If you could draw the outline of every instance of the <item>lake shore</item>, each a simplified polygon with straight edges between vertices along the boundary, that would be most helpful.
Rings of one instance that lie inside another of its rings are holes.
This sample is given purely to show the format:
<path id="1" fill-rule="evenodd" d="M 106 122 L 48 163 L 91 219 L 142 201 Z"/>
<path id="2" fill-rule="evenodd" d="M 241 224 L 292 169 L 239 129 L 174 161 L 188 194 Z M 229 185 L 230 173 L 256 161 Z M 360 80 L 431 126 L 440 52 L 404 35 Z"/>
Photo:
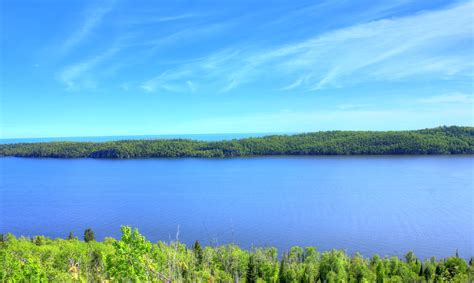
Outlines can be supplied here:
<path id="1" fill-rule="evenodd" d="M 455 154 L 474 154 L 474 127 L 464 127 L 452 126 L 410 131 L 389 131 L 385 132 L 367 131 L 337 131 L 321 132 L 291 135 L 274 135 L 261 137 L 219 141 L 204 141 L 181 139 L 131 140 L 103 142 L 52 142 L 0 144 L 0 156 L 9 156 L 39 158 L 98 158 L 121 159 L 171 157 L 202 157 L 206 158 L 225 157 L 287 155 L 432 155 Z"/>

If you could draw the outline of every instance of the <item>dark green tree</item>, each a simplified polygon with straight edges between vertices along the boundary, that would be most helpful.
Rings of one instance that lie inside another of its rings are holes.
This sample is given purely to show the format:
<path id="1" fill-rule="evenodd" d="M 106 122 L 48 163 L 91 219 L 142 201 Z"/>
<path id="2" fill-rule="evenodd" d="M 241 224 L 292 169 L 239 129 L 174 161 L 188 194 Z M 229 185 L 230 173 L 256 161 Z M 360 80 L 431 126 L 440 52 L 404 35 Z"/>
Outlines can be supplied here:
<path id="1" fill-rule="evenodd" d="M 280 262 L 279 275 L 278 274 L 279 282 L 283 283 L 287 282 L 286 278 L 287 264 L 287 257 L 286 253 L 283 253 L 282 258 Z"/>
<path id="2" fill-rule="evenodd" d="M 431 282 L 435 274 L 436 269 L 435 266 L 437 264 L 430 261 L 425 264 L 424 273 L 423 275 L 425 279 L 429 282 Z"/>
<path id="3" fill-rule="evenodd" d="M 386 276 L 385 272 L 385 268 L 382 262 L 378 262 L 376 268 L 376 282 L 379 283 L 383 283 L 385 280 L 385 276 Z"/>
<path id="4" fill-rule="evenodd" d="M 418 275 L 421 277 L 422 275 L 423 277 L 424 272 L 424 268 L 423 263 L 420 263 L 419 267 L 420 265 L 420 267 Z"/>
<path id="5" fill-rule="evenodd" d="M 203 251 L 201 246 L 198 240 L 196 240 L 193 246 L 193 251 L 198 263 L 198 265 L 201 265 L 203 260 Z"/>
<path id="6" fill-rule="evenodd" d="M 412 263 L 416 261 L 416 257 L 414 253 L 411 251 L 410 251 L 405 255 L 405 259 L 407 263 Z"/>
<path id="7" fill-rule="evenodd" d="M 73 232 L 69 232 L 68 239 L 69 240 L 73 240 L 74 238 Z"/>
<path id="8" fill-rule="evenodd" d="M 247 267 L 246 278 L 246 282 L 251 283 L 253 283 L 257 281 L 258 277 L 257 266 L 255 262 L 255 255 L 251 254 L 253 255 L 250 255 Z"/>
<path id="9" fill-rule="evenodd" d="M 84 241 L 86 242 L 95 241 L 95 237 L 93 232 L 91 228 L 87 228 L 84 233 Z"/>
<path id="10" fill-rule="evenodd" d="M 45 244 L 45 237 L 43 236 L 36 236 L 34 242 L 37 246 L 41 246 Z"/>

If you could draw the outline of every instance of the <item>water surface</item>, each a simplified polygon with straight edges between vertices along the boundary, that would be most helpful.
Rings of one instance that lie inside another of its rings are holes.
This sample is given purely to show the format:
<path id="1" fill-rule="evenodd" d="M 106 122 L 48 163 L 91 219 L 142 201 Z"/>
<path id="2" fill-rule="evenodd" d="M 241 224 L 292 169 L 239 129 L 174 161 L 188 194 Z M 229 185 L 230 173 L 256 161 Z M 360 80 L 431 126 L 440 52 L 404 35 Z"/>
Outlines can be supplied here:
<path id="1" fill-rule="evenodd" d="M 85 228 L 91 227 L 99 239 L 108 236 L 120 237 L 120 224 L 135 226 L 152 241 L 174 239 L 179 226 L 179 239 L 190 245 L 197 239 L 206 244 L 221 244 L 234 242 L 246 248 L 253 246 L 274 246 L 283 251 L 294 245 L 315 246 L 320 250 L 343 249 L 350 253 L 359 252 L 368 256 L 377 253 L 384 255 L 402 255 L 410 249 L 423 258 L 434 256 L 441 257 L 453 255 L 457 249 L 466 258 L 473 255 L 474 223 L 473 156 L 398 156 L 340 157 L 272 157 L 217 159 L 162 159 L 124 160 L 0 158 L 0 231 L 29 236 L 42 234 L 53 237 L 67 237 L 70 230 L 81 237 Z"/>

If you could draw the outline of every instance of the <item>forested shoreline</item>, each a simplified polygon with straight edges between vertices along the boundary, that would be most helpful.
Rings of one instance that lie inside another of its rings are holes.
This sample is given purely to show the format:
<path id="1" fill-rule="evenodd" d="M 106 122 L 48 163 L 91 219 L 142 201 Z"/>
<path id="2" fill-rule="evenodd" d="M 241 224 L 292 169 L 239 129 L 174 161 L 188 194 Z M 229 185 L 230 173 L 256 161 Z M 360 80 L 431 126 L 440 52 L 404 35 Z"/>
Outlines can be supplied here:
<path id="1" fill-rule="evenodd" d="M 472 282 L 474 275 L 474 260 L 472 256 L 468 263 L 456 254 L 450 257 L 438 260 L 433 257 L 425 260 L 418 259 L 413 252 L 408 252 L 402 260 L 397 257 L 381 257 L 377 255 L 367 258 L 357 254 L 350 256 L 340 250 L 320 252 L 314 247 L 294 247 L 280 255 L 274 247 L 254 248 L 250 251 L 242 249 L 235 245 L 209 246 L 202 247 L 197 240 L 191 248 L 178 241 L 151 243 L 135 229 L 123 225 L 121 239 L 105 238 L 103 242 L 97 242 L 91 229 L 85 230 L 83 242 L 70 233 L 68 238 L 52 239 L 42 236 L 16 238 L 13 234 L 0 235 L 0 282 L 41 282 L 45 281 L 62 282 L 109 282 L 260 282 Z"/>
<path id="2" fill-rule="evenodd" d="M 115 158 L 119 159 L 138 158 L 183 157 L 225 157 L 248 156 L 285 155 L 384 155 L 415 154 L 474 154 L 474 127 L 467 127 L 451 126 L 409 131 L 332 131 L 309 133 L 293 135 L 276 135 L 254 138 L 247 138 L 235 140 L 209 142 L 184 139 L 129 140 L 106 142 L 50 142 L 30 143 L 0 144 L 0 156 L 67 158 Z"/>

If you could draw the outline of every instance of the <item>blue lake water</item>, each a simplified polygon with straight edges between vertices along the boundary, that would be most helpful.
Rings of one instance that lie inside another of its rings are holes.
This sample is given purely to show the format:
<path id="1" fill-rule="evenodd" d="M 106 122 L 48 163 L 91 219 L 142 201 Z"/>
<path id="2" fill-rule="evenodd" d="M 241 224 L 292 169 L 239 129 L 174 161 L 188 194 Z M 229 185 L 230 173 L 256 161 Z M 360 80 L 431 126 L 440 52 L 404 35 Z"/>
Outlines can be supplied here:
<path id="1" fill-rule="evenodd" d="M 136 160 L 50 159 L 0 158 L 0 231 L 29 236 L 42 234 L 53 237 L 67 237 L 69 230 L 82 237 L 85 228 L 91 227 L 99 239 L 108 236 L 120 237 L 120 224 L 135 226 L 152 241 L 174 239 L 179 226 L 179 239 L 190 245 L 197 239 L 206 244 L 222 244 L 234 242 L 246 248 L 253 246 L 274 246 L 283 251 L 294 245 L 305 246 L 316 246 L 318 250 L 345 249 L 349 253 L 360 252 L 367 256 L 374 254 L 401 256 L 411 249 L 420 257 L 455 255 L 456 248 L 465 259 L 474 255 L 474 187 L 473 182 L 474 156 L 373 156 L 369 157 L 269 157 L 222 159 L 158 159 Z"/>

